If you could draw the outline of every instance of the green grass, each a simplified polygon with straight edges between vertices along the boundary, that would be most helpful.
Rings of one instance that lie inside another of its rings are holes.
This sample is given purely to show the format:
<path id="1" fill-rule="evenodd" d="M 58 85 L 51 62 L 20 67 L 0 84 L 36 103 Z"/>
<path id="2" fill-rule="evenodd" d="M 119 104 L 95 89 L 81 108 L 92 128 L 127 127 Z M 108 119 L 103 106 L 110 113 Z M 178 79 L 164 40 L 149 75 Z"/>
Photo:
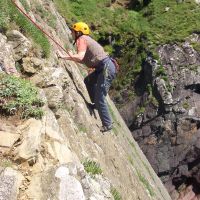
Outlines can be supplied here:
<path id="1" fill-rule="evenodd" d="M 165 76 L 166 75 L 166 71 L 164 67 L 163 66 L 159 66 L 159 68 L 157 69 L 155 73 L 156 73 L 156 76 Z"/>
<path id="2" fill-rule="evenodd" d="M 153 0 L 142 12 L 145 17 L 149 22 L 149 26 L 147 27 L 147 31 L 149 38 L 153 43 L 157 44 L 161 44 L 173 42 L 184 41 L 184 39 L 192 33 L 200 30 L 200 23 L 199 25 L 200 17 L 200 6 L 197 6 L 194 0 L 187 0 L 182 3 L 177 4 L 175 0 Z M 165 12 L 165 7 L 169 7 L 169 11 Z"/>
<path id="3" fill-rule="evenodd" d="M 38 92 L 37 90 L 29 81 L 18 78 L 14 76 L 7 75 L 2 73 L 1 75 L 0 73 L 0 98 L 2 103 L 0 105 L 0 109 L 3 115 L 4 114 L 9 115 L 18 114 L 23 118 L 28 118 L 33 117 L 37 119 L 39 119 L 43 116 L 43 112 L 41 108 L 40 107 L 44 104 L 42 100 L 38 98 Z"/>
<path id="4" fill-rule="evenodd" d="M 44 21 L 50 26 L 55 29 L 56 29 L 57 20 L 55 16 L 43 7 L 41 4 L 37 3 L 36 2 L 35 8 L 36 6 L 36 10 L 37 12 Z"/>
<path id="5" fill-rule="evenodd" d="M 200 43 L 198 42 L 194 42 L 193 41 L 192 46 L 196 51 L 200 52 Z"/>
<path id="6" fill-rule="evenodd" d="M 150 196 L 154 196 L 155 195 L 155 191 L 154 193 L 153 189 L 146 178 L 137 170 L 137 174 L 139 178 L 139 179 L 143 184 L 148 191 L 150 195 Z"/>
<path id="7" fill-rule="evenodd" d="M 6 2 L 8 1 L 0 0 L 0 27 L 1 29 L 5 29 L 7 28 L 10 21 L 9 10 L 9 4 Z"/>
<path id="8" fill-rule="evenodd" d="M 134 162 L 131 156 L 132 155 L 128 155 L 128 161 L 132 164 L 130 165 L 134 166 Z"/>
<path id="9" fill-rule="evenodd" d="M 77 125 L 80 132 L 87 133 L 87 129 L 83 124 L 79 124 Z"/>
<path id="10" fill-rule="evenodd" d="M 114 199 L 115 200 L 122 200 L 122 198 L 120 194 L 116 188 L 112 187 L 111 189 L 111 193 Z"/>
<path id="11" fill-rule="evenodd" d="M 6 31 L 6 30 L 11 29 L 10 25 L 13 23 L 17 23 L 15 24 L 19 27 L 20 31 L 27 35 L 31 37 L 35 43 L 39 45 L 43 52 L 44 57 L 48 57 L 50 54 L 50 44 L 48 40 L 41 31 L 40 31 L 25 17 L 20 13 L 10 0 L 0 0 L 0 28 Z"/>
<path id="12" fill-rule="evenodd" d="M 191 107 L 190 106 L 188 102 L 186 101 L 184 101 L 182 105 L 183 108 L 187 110 Z"/>
<path id="13" fill-rule="evenodd" d="M 87 173 L 91 174 L 93 176 L 97 174 L 102 174 L 102 169 L 101 169 L 99 164 L 94 161 L 93 161 L 89 159 L 85 160 L 83 163 L 84 169 L 85 169 Z"/>
<path id="14" fill-rule="evenodd" d="M 143 114 L 144 113 L 146 108 L 142 106 L 140 108 L 139 106 L 134 114 L 134 116 L 138 116 L 139 114 Z"/>
<path id="15" fill-rule="evenodd" d="M 54 1 L 59 11 L 65 18 L 69 25 L 77 21 L 84 21 L 88 23 L 90 25 L 94 25 L 96 30 L 92 32 L 94 33 L 93 34 L 97 39 L 101 34 L 102 36 L 106 33 L 111 32 L 122 34 L 125 32 L 132 32 L 133 30 L 139 32 L 142 27 L 140 21 L 142 20 L 140 14 L 139 16 L 138 12 L 132 11 L 127 11 L 123 9 L 120 8 L 113 10 L 106 6 L 108 5 L 110 1 L 108 0 L 88 0 L 86 4 L 84 0 L 56 0 Z M 98 26 L 98 31 L 97 29 Z"/>
<path id="16" fill-rule="evenodd" d="M 13 165 L 12 161 L 4 158 L 0 161 L 0 167 L 7 168 L 8 167 L 12 167 Z"/>
<path id="17" fill-rule="evenodd" d="M 24 8 L 27 12 L 30 12 L 31 9 L 29 5 L 26 0 L 20 0 L 20 1 Z"/>

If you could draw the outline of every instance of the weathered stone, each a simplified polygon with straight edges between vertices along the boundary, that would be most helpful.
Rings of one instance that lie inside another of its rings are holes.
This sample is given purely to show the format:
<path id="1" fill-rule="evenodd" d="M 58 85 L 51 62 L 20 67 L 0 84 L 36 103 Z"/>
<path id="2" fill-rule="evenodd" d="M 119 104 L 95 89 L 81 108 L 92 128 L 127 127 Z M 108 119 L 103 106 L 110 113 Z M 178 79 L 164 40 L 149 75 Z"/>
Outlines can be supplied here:
<path id="1" fill-rule="evenodd" d="M 23 136 L 23 141 L 21 145 L 16 148 L 14 152 L 16 161 L 18 159 L 23 160 L 27 160 L 31 158 L 35 158 L 39 152 L 41 147 L 41 138 L 44 133 L 42 122 L 38 120 L 32 119 L 28 119 L 20 128 L 21 132 Z"/>
<path id="2" fill-rule="evenodd" d="M 33 66 L 31 62 L 30 58 L 24 58 L 23 61 L 23 66 L 22 64 L 23 68 L 23 71 L 29 73 L 33 74 L 36 73 L 36 70 Z"/>
<path id="3" fill-rule="evenodd" d="M 69 175 L 76 176 L 77 174 L 77 167 L 75 163 L 68 163 L 67 166 L 69 170 Z"/>
<path id="4" fill-rule="evenodd" d="M 13 144 L 19 139 L 20 135 L 18 134 L 12 133 L 1 131 L 0 132 L 0 147 L 8 147 L 8 148 L 12 147 Z"/>
<path id="5" fill-rule="evenodd" d="M 65 137 L 61 128 L 60 128 L 58 123 L 55 117 L 55 116 L 52 111 L 48 108 L 44 111 L 46 112 L 45 120 L 44 118 L 45 124 L 45 134 L 49 139 L 53 141 L 53 140 L 61 142 L 64 142 Z"/>
<path id="6" fill-rule="evenodd" d="M 94 194 L 88 199 L 91 200 L 105 200 L 104 196 L 98 194 Z"/>
<path id="7" fill-rule="evenodd" d="M 44 65 L 43 61 L 40 59 L 32 57 L 25 57 L 27 58 L 23 58 L 23 62 L 22 67 L 23 65 L 23 70 L 28 73 L 35 74 L 37 71 L 42 69 Z"/>
<path id="8" fill-rule="evenodd" d="M 96 176 L 95 178 L 91 178 L 91 177 L 87 175 L 83 180 L 82 178 L 82 183 L 83 187 L 88 199 L 95 199 L 99 200 L 104 199 L 110 199 L 112 196 L 110 192 L 111 188 L 111 186 L 108 180 L 105 179 L 101 176 Z"/>
<path id="9" fill-rule="evenodd" d="M 47 142 L 47 151 L 55 160 L 59 161 L 60 164 L 65 163 L 73 162 L 78 160 L 77 156 L 69 149 L 69 144 L 66 137 L 63 132 L 61 128 L 60 128 L 56 119 L 53 113 L 50 109 L 47 109 L 46 111 L 45 126 L 45 134 L 48 139 L 51 142 Z"/>
<path id="10" fill-rule="evenodd" d="M 4 71 L 9 74 L 13 74 L 19 76 L 19 75 L 15 67 L 15 62 L 13 56 L 13 50 L 11 45 L 7 43 L 5 42 L 7 42 L 7 38 L 1 34 L 0 35 L 0 65 L 1 63 L 0 71 Z"/>
<path id="11" fill-rule="evenodd" d="M 53 146 L 53 148 L 55 151 L 55 158 L 57 158 L 60 164 L 72 162 L 74 162 L 78 160 L 77 156 L 72 152 L 70 150 L 67 146 L 66 144 L 60 144 L 60 143 L 55 141 L 52 146 Z"/>
<path id="12" fill-rule="evenodd" d="M 80 183 L 77 179 L 72 176 L 68 175 L 69 173 L 68 169 L 65 167 L 62 167 L 58 168 L 55 174 L 56 177 L 60 179 L 59 197 L 59 199 L 72 200 L 85 200 L 85 198 L 82 187 Z"/>
<path id="13" fill-rule="evenodd" d="M 32 77 L 31 76 L 31 81 L 35 83 L 38 86 L 42 88 L 46 88 L 52 86 L 58 86 L 68 88 L 69 86 L 71 90 L 72 88 L 72 82 L 69 76 L 65 70 L 61 68 L 45 68 L 44 66 L 43 71 L 42 71 L 38 74 L 37 74 Z M 48 65 L 47 63 L 46 65 Z"/>
<path id="14" fill-rule="evenodd" d="M 32 45 L 31 44 L 31 43 L 23 34 L 16 30 L 12 30 L 7 33 L 8 40 L 10 44 L 11 44 L 13 48 L 15 53 L 14 56 L 15 61 L 18 61 L 19 60 L 26 55 L 27 55 Z"/>
<path id="15" fill-rule="evenodd" d="M 167 90 L 166 85 L 164 80 L 159 78 L 156 78 L 156 82 L 158 90 L 161 96 L 164 103 L 165 104 L 172 104 L 173 101 L 171 93 Z"/>
<path id="16" fill-rule="evenodd" d="M 27 191 L 26 192 L 27 196 L 31 199 L 31 198 L 33 199 L 44 200 L 43 195 L 44 191 L 43 193 L 42 189 L 41 174 L 36 174 L 34 177 L 33 176 Z M 50 184 L 49 181 L 48 184 Z"/>
<path id="17" fill-rule="evenodd" d="M 61 166 L 56 169 L 55 168 L 51 168 L 48 170 L 39 174 L 38 174 L 32 178 L 30 185 L 27 192 L 29 198 L 44 200 L 48 199 L 71 200 L 85 200 L 85 199 L 82 187 L 79 181 L 74 177 L 69 175 L 69 171 L 67 167 L 65 166 Z"/>
<path id="18" fill-rule="evenodd" d="M 16 171 L 11 168 L 7 168 L 3 170 L 0 175 L 0 199 L 3 200 L 17 200 L 18 190 L 21 183 L 24 178 L 23 177 L 20 173 Z"/>
<path id="19" fill-rule="evenodd" d="M 54 108 L 54 109 L 60 106 L 61 102 L 62 102 L 63 98 L 62 88 L 61 88 L 57 86 L 53 86 L 53 87 L 46 88 L 44 89 L 48 102 L 49 109 L 50 108 Z"/>

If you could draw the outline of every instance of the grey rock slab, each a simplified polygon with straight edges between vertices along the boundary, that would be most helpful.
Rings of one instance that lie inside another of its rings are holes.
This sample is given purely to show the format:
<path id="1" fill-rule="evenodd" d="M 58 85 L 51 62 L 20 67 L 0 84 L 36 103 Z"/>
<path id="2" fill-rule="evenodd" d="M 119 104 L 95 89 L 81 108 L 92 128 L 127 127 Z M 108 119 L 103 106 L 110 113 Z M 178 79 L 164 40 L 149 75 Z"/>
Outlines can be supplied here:
<path id="1" fill-rule="evenodd" d="M 60 179 L 59 199 L 60 200 L 85 200 L 85 198 L 82 187 L 80 183 L 77 179 L 72 176 L 69 175 L 69 171 L 68 168 L 61 166 L 56 171 L 55 176 Z"/>
<path id="2" fill-rule="evenodd" d="M 18 189 L 21 184 L 21 183 L 24 178 L 20 173 L 16 171 L 11 168 L 7 168 L 3 170 L 0 175 L 0 200 L 17 200 Z"/>
<path id="3" fill-rule="evenodd" d="M 55 108 L 59 107 L 62 101 L 64 96 L 63 95 L 62 88 L 58 86 L 54 86 L 52 87 L 46 88 L 44 89 L 48 102 L 49 109 L 50 108 Z"/>
<path id="4" fill-rule="evenodd" d="M 7 35 L 9 43 L 13 46 L 13 49 L 15 53 L 14 56 L 15 61 L 18 61 L 19 60 L 26 55 L 27 55 L 32 45 L 31 43 L 23 34 L 16 30 L 12 30 L 8 32 L 7 31 Z"/>
<path id="5" fill-rule="evenodd" d="M 40 151 L 41 143 L 41 138 L 44 133 L 44 131 L 42 123 L 40 120 L 32 119 L 28 119 L 20 128 L 22 133 L 23 141 L 21 145 L 15 149 L 14 153 L 15 155 L 15 159 L 28 160 L 28 159 L 36 157 L 39 151 Z"/>

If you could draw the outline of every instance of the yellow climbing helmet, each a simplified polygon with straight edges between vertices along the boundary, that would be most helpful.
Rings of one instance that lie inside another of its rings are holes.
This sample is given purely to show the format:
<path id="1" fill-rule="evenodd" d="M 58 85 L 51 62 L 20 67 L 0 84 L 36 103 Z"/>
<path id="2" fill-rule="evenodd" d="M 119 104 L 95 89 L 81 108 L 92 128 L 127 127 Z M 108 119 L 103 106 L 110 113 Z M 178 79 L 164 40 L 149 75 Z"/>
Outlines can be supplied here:
<path id="1" fill-rule="evenodd" d="M 74 24 L 73 23 L 72 29 L 78 32 L 79 31 L 83 33 L 85 35 L 89 35 L 90 34 L 90 30 L 88 25 L 86 23 L 82 22 L 78 22 Z"/>

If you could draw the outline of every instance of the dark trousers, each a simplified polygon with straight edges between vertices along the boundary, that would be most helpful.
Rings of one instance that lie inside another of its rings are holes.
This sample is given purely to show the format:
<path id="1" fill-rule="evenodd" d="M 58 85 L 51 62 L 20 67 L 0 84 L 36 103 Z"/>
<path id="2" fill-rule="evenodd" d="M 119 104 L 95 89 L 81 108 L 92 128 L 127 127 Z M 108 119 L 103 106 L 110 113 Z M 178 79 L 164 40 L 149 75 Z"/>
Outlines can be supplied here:
<path id="1" fill-rule="evenodd" d="M 97 108 L 100 118 L 102 122 L 103 126 L 109 126 L 112 124 L 112 120 L 109 111 L 108 106 L 106 100 L 106 96 L 108 92 L 111 85 L 112 81 L 116 76 L 116 72 L 115 67 L 113 63 L 110 59 L 105 59 L 107 60 L 103 61 L 101 65 L 97 67 L 95 71 L 88 75 L 84 80 L 84 82 L 86 86 L 92 103 L 95 103 L 95 107 Z"/>

